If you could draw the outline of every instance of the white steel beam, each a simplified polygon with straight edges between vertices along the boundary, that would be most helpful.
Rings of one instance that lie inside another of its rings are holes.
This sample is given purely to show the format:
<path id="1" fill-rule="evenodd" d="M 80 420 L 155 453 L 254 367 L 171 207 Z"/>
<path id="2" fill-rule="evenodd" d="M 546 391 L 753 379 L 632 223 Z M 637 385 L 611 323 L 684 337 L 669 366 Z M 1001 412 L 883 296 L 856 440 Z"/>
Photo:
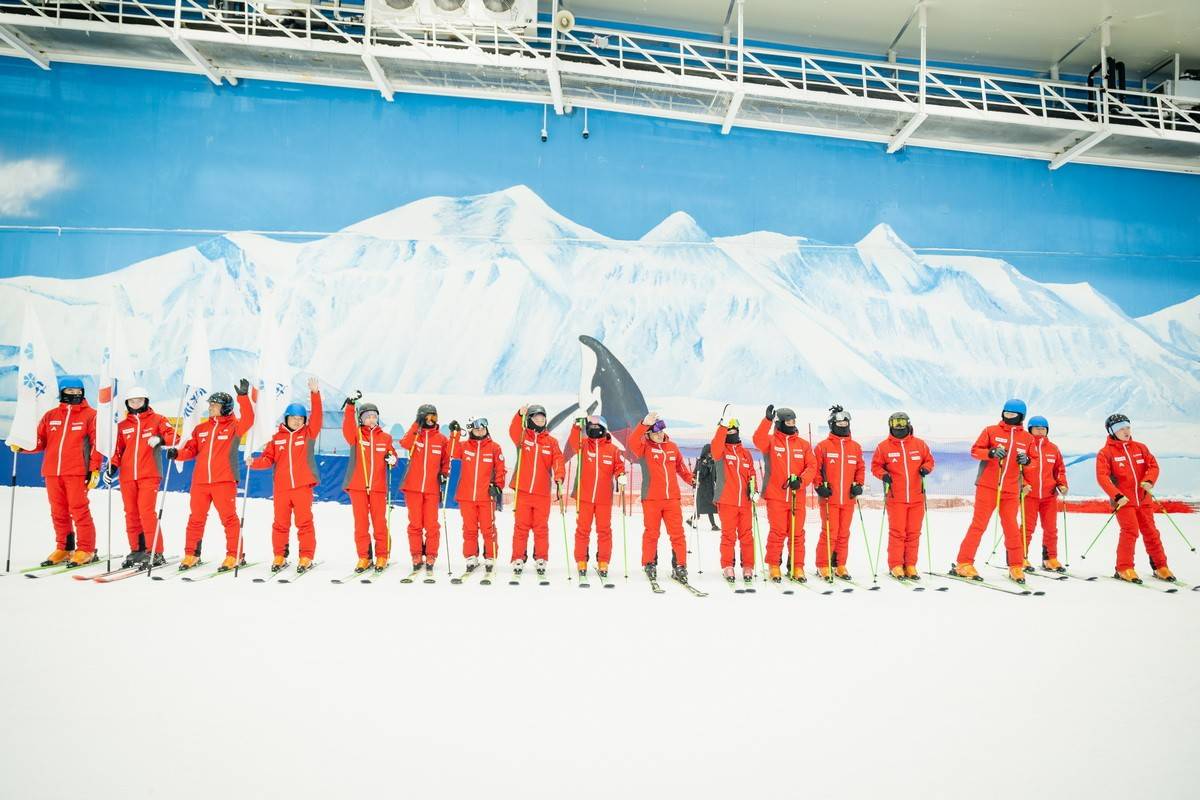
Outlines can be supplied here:
<path id="1" fill-rule="evenodd" d="M 745 96 L 744 91 L 740 88 L 732 94 L 721 127 L 721 133 L 725 135 L 729 133 L 740 109 Z"/>
<path id="2" fill-rule="evenodd" d="M 50 70 L 50 61 L 44 54 L 22 39 L 14 32 L 4 26 L 0 26 L 0 40 L 14 48 L 43 70 Z"/>
<path id="3" fill-rule="evenodd" d="M 907 122 L 896 134 L 892 136 L 887 146 L 887 153 L 892 154 L 902 148 L 909 139 L 929 116 L 927 112 L 922 111 L 912 116 Z"/>
<path id="4" fill-rule="evenodd" d="M 743 102 L 745 94 L 744 83 L 744 0 L 731 0 L 730 9 L 731 14 L 736 2 L 737 14 L 737 33 L 738 37 L 737 58 L 737 87 L 730 99 L 720 130 L 723 135 L 727 135 L 731 129 Z M 729 15 L 727 14 L 726 25 L 728 25 Z"/>
<path id="5" fill-rule="evenodd" d="M 394 90 L 389 80 L 383 70 L 374 56 L 369 53 L 362 53 L 361 58 L 366 68 L 383 98 L 389 102 L 393 102 L 394 96 Z"/>
<path id="6" fill-rule="evenodd" d="M 556 115 L 563 115 L 565 111 L 560 76 L 558 70 L 557 50 L 558 46 L 558 35 L 557 22 L 560 5 L 558 0 L 553 0 L 551 18 L 551 45 L 549 61 L 546 71 L 546 75 Z"/>
<path id="7" fill-rule="evenodd" d="M 1054 157 L 1049 164 L 1050 170 L 1056 170 L 1087 152 L 1112 134 L 1112 129 L 1105 128 L 1095 132 L 1078 142 L 1067 150 Z"/>
<path id="8" fill-rule="evenodd" d="M 170 40 L 181 52 L 194 65 L 215 85 L 219 86 L 222 81 L 221 75 L 214 65 L 202 56 L 190 42 L 176 35 L 171 35 Z"/>

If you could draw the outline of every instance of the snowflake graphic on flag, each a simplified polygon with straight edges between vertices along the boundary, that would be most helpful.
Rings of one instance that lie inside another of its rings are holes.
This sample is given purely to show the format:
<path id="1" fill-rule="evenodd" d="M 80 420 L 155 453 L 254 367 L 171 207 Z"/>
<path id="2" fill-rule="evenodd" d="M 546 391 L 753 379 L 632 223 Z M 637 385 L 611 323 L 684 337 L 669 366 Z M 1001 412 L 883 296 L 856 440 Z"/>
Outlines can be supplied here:
<path id="1" fill-rule="evenodd" d="M 35 351 L 32 342 L 25 343 L 23 350 L 23 355 L 25 359 L 30 360 L 34 358 Z"/>
<path id="2" fill-rule="evenodd" d="M 39 397 L 45 394 L 45 383 L 39 380 L 34 373 L 30 372 L 23 375 L 22 380 L 23 385 L 28 389 L 32 389 L 37 397 Z"/>

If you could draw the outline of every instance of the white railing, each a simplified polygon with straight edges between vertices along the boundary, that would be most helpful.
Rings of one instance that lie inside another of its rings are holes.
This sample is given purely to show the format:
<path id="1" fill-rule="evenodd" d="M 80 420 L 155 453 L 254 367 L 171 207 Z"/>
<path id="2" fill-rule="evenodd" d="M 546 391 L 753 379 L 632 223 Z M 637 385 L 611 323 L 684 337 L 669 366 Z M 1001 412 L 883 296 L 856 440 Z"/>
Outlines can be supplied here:
<path id="1" fill-rule="evenodd" d="M 238 44 L 362 53 L 366 48 L 379 57 L 523 69 L 529 67 L 569 74 L 606 76 L 629 83 L 688 88 L 720 94 L 736 92 L 770 99 L 874 106 L 912 113 L 970 115 L 996 120 L 1076 127 L 1115 126 L 1123 132 L 1157 136 L 1200 135 L 1200 111 L 1182 99 L 1155 92 L 1106 90 L 1079 84 L 1021 76 L 864 59 L 589 26 L 557 34 L 544 22 L 526 31 L 504 27 L 458 27 L 449 24 L 403 25 L 385 18 L 371 19 L 365 7 L 336 1 L 258 0 L 247 2 L 197 0 L 0 0 L 0 20 L 7 25 L 97 28 L 138 35 L 166 35 L 198 41 L 230 40 Z"/>

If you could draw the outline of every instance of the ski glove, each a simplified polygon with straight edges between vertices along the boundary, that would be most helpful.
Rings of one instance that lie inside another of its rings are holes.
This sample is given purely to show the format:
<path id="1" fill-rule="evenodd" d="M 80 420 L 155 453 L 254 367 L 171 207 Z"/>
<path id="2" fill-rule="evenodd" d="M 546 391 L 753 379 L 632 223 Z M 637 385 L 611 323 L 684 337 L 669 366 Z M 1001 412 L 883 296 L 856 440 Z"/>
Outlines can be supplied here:
<path id="1" fill-rule="evenodd" d="M 388 467 L 392 467 L 397 463 L 397 458 L 395 454 L 391 453 L 386 453 L 383 460 Z"/>
<path id="2" fill-rule="evenodd" d="M 106 485 L 111 485 L 118 473 L 118 467 L 110 462 L 104 471 L 102 477 Z"/>
<path id="3" fill-rule="evenodd" d="M 925 467 L 920 467 L 918 470 L 920 476 L 925 477 L 930 474 L 930 470 Z"/>
<path id="4" fill-rule="evenodd" d="M 167 459 L 172 460 L 176 459 L 178 454 L 178 449 L 174 447 L 170 447 L 165 451 Z"/>
<path id="5" fill-rule="evenodd" d="M 148 438 L 147 441 L 148 446 L 152 447 L 156 447 L 160 445 L 162 441 L 161 437 L 155 435 Z"/>
<path id="6" fill-rule="evenodd" d="M 627 480 L 625 475 L 621 474 L 616 477 L 616 482 L 617 486 L 623 488 L 626 484 Z"/>
<path id="7" fill-rule="evenodd" d="M 1006 449 L 1002 447 L 994 447 L 988 451 L 989 457 L 1002 460 L 1006 457 L 1007 453 Z"/>
<path id="8" fill-rule="evenodd" d="M 1151 492 L 1154 488 L 1154 484 L 1149 481 L 1143 481 L 1139 484 L 1143 490 L 1147 492 Z"/>
<path id="9" fill-rule="evenodd" d="M 853 483 L 850 488 L 849 495 L 856 498 L 863 493 L 863 486 L 857 483 Z"/>
<path id="10" fill-rule="evenodd" d="M 561 481 L 555 480 L 556 501 L 562 501 Z"/>
<path id="11" fill-rule="evenodd" d="M 448 429 L 451 434 L 457 433 L 461 431 L 461 427 L 457 420 L 453 420 L 448 424 Z"/>
<path id="12" fill-rule="evenodd" d="M 890 490 L 892 483 L 892 478 L 889 474 L 885 473 L 881 479 L 882 482 L 886 490 Z"/>
<path id="13" fill-rule="evenodd" d="M 22 452 L 22 448 L 18 445 L 10 445 L 10 449 L 14 454 L 18 454 Z"/>
<path id="14" fill-rule="evenodd" d="M 245 396 L 249 394 L 250 385 L 248 379 L 242 378 L 235 386 L 235 392 L 240 396 Z"/>
<path id="15" fill-rule="evenodd" d="M 1016 459 L 1019 465 L 1024 466 L 1028 465 L 1031 461 L 1031 460 L 1027 453 L 1022 452 L 1018 452 Z"/>
<path id="16" fill-rule="evenodd" d="M 92 489 L 96 487 L 100 479 L 99 471 L 94 470 L 89 472 L 88 476 L 86 480 L 86 485 L 88 489 Z"/>
<path id="17" fill-rule="evenodd" d="M 355 394 L 351 396 L 347 396 L 344 400 L 342 406 L 343 410 L 347 405 L 356 405 L 357 401 L 362 398 L 362 393 L 360 390 L 356 390 Z"/>
<path id="18" fill-rule="evenodd" d="M 1062 496 L 1066 496 L 1068 492 L 1068 487 L 1065 485 L 1060 485 L 1056 487 L 1058 493 Z"/>
<path id="19" fill-rule="evenodd" d="M 796 475 L 789 475 L 785 482 L 785 487 L 795 490 L 801 488 L 801 478 Z"/>
<path id="20" fill-rule="evenodd" d="M 1111 503 L 1114 510 L 1118 510 L 1128 503 L 1128 498 L 1120 494 L 1116 494 L 1112 499 Z"/>
<path id="21" fill-rule="evenodd" d="M 765 412 L 765 418 L 768 420 L 773 420 L 775 407 L 772 403 L 766 407 Z"/>
<path id="22" fill-rule="evenodd" d="M 815 490 L 818 495 L 823 498 L 828 498 L 832 496 L 833 492 L 831 487 L 827 483 L 823 483 L 816 486 Z"/>

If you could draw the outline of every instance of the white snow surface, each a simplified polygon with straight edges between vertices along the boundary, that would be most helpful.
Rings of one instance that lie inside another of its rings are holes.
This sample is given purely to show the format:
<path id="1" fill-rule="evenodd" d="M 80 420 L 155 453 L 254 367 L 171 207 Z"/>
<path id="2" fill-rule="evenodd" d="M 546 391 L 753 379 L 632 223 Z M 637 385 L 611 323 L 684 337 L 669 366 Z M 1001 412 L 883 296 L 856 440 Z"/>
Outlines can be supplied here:
<path id="1" fill-rule="evenodd" d="M 1017 785 L 1029 798 L 1195 797 L 1200 739 L 1193 734 L 1200 703 L 1200 592 L 1161 593 L 1114 582 L 1028 580 L 1044 597 L 1013 597 L 948 581 L 949 592 L 912 593 L 881 579 L 880 591 L 822 596 L 800 588 L 792 597 L 762 584 L 754 595 L 733 595 L 716 577 L 717 533 L 690 533 L 692 581 L 711 595 L 696 599 L 671 582 L 655 597 L 635 571 L 641 520 L 628 520 L 631 578 L 623 580 L 620 523 L 615 530 L 614 589 L 580 589 L 565 580 L 559 519 L 551 517 L 552 585 L 449 585 L 441 559 L 435 585 L 400 585 L 400 567 L 375 586 L 330 584 L 353 565 L 349 506 L 316 505 L 319 568 L 292 585 L 251 583 L 264 566 L 202 583 L 127 581 L 106 585 L 56 578 L 0 577 L 3 636 L 0 760 L 4 797 L 324 798 L 375 795 L 520 798 L 642 796 L 719 798 L 773 794 L 849 798 L 1007 798 Z M 53 544 L 42 490 L 18 489 L 13 564 L 20 568 L 42 558 Z M 1070 515 L 1071 569 L 1100 576 L 1112 570 L 1116 531 L 1109 529 L 1086 561 L 1078 556 L 1105 519 L 1099 515 Z M 934 509 L 931 519 L 935 568 L 949 564 L 967 521 L 967 511 Z M 246 549 L 252 560 L 268 556 L 270 500 L 249 501 Z M 1171 564 L 1184 581 L 1200 579 L 1200 560 L 1159 517 Z M 164 514 L 168 553 L 180 548 L 187 500 L 172 493 Z M 872 582 L 858 525 L 854 526 L 849 567 L 861 583 Z M 397 561 L 405 561 L 404 509 L 392 515 Z M 222 552 L 223 535 L 212 517 L 205 546 L 209 558 Z M 462 567 L 458 519 L 449 512 L 454 567 Z M 500 515 L 501 556 L 509 556 L 511 513 Z M 91 499 L 103 542 L 105 494 L 95 490 Z M 1200 540 L 1196 515 L 1175 516 L 1192 541 Z M 878 510 L 865 510 L 871 547 L 879 530 Z M 114 542 L 122 541 L 120 499 L 114 494 Z M 809 515 L 807 552 L 810 569 L 817 522 Z"/>

